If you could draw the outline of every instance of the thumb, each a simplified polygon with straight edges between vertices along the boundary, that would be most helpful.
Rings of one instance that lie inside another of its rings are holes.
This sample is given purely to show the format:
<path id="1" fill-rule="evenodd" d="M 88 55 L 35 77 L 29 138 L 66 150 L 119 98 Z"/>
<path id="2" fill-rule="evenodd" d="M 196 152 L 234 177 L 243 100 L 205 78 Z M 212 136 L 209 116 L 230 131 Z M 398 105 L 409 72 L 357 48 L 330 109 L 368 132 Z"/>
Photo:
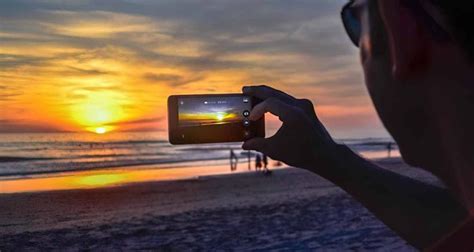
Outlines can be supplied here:
<path id="1" fill-rule="evenodd" d="M 267 139 L 263 138 L 252 138 L 252 139 L 245 141 L 242 147 L 245 150 L 255 150 L 260 152 L 264 152 L 265 148 L 265 147 L 267 144 Z"/>

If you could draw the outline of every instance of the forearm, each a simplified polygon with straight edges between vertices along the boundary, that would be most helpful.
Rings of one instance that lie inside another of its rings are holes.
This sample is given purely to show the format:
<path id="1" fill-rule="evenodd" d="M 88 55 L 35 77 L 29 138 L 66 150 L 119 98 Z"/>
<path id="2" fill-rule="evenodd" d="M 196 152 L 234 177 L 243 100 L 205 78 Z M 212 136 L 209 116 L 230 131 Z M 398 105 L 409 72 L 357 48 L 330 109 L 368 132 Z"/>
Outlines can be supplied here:
<path id="1" fill-rule="evenodd" d="M 449 192 L 445 189 L 424 183 L 381 168 L 355 154 L 345 146 L 339 145 L 336 149 L 334 157 L 324 168 L 314 166 L 314 171 L 332 182 L 350 194 L 367 208 L 388 226 L 415 247 L 424 248 L 439 238 L 463 219 L 468 214 Z"/>

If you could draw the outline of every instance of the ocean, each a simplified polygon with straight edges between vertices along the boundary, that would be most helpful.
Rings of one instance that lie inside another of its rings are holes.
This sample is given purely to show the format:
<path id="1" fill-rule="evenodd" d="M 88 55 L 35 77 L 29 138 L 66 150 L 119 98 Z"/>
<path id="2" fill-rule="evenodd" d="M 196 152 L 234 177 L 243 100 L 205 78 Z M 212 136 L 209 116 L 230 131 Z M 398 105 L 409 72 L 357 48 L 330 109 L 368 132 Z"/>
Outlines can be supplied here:
<path id="1" fill-rule="evenodd" d="M 49 176 L 59 173 L 71 171 L 81 171 L 107 168 L 124 167 L 132 170 L 141 165 L 151 165 L 155 168 L 191 167 L 198 165 L 219 165 L 228 164 L 230 149 L 233 149 L 239 158 L 240 163 L 248 161 L 248 153 L 241 149 L 241 143 L 208 144 L 175 146 L 168 144 L 165 132 L 112 132 L 107 134 L 99 135 L 91 133 L 34 133 L 12 134 L 0 134 L 0 179 L 8 179 L 22 177 Z M 388 157 L 387 144 L 394 141 L 388 138 L 367 138 L 363 139 L 338 139 L 337 141 L 345 144 L 364 157 L 375 159 Z M 392 158 L 400 156 L 397 145 L 393 144 Z M 250 156 L 256 156 L 253 151 Z"/>

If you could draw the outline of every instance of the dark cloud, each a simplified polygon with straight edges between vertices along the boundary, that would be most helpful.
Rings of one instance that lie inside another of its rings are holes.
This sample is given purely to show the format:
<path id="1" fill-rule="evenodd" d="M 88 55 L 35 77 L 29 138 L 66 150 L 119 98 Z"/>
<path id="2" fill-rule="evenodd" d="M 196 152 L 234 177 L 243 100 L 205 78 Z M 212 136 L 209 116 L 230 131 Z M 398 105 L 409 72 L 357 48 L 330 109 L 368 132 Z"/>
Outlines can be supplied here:
<path id="1" fill-rule="evenodd" d="M 18 88 L 13 86 L 9 86 L 4 84 L 2 85 L 0 85 L 0 102 L 3 102 L 14 101 L 16 97 L 17 97 L 23 94 L 23 92 Z"/>
<path id="2" fill-rule="evenodd" d="M 39 125 L 23 122 L 22 122 L 7 120 L 2 119 L 1 121 L 0 119 L 0 132 L 14 133 L 19 132 L 56 132 L 60 131 L 59 129 L 52 126 L 43 125 Z"/>
<path id="3" fill-rule="evenodd" d="M 204 79 L 204 77 L 202 76 L 195 76 L 193 75 L 189 77 L 181 76 L 182 75 L 168 74 L 164 74 L 144 73 L 143 78 L 147 80 L 151 83 L 166 84 L 164 85 L 177 87 L 178 86 L 184 85 Z"/>
<path id="4" fill-rule="evenodd" d="M 171 74 L 160 74 L 146 73 L 143 77 L 148 80 L 154 82 L 178 82 L 182 80 L 183 78 L 182 76 Z"/>
<path id="5" fill-rule="evenodd" d="M 66 71 L 62 72 L 65 74 L 78 75 L 90 76 L 91 75 L 95 76 L 98 75 L 103 75 L 114 74 L 113 72 L 97 69 L 84 69 L 76 67 L 70 66 L 66 67 L 72 71 Z"/>
<path id="6" fill-rule="evenodd" d="M 39 65 L 43 63 L 44 59 L 40 57 L 34 57 L 18 55 L 10 54 L 0 54 L 0 69 L 4 70 L 10 68 L 16 68 L 21 66 L 30 65 Z"/>
<path id="7" fill-rule="evenodd" d="M 163 117 L 154 117 L 150 118 L 147 118 L 135 120 L 131 120 L 122 122 L 119 122 L 113 125 L 121 126 L 128 125 L 136 125 L 152 123 L 160 123 L 162 122 L 167 118 Z"/>
<path id="8" fill-rule="evenodd" d="M 14 98 L 22 94 L 20 93 L 11 93 L 9 94 L 0 94 L 0 101 L 10 101 L 14 100 Z"/>

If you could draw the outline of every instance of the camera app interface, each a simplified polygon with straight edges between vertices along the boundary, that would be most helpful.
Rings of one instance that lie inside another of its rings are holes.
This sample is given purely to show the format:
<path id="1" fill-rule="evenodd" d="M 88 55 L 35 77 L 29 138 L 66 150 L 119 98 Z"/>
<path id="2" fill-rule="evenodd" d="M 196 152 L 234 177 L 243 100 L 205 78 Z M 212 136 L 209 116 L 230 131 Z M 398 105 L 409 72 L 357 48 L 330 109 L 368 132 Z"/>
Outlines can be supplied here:
<path id="1" fill-rule="evenodd" d="M 237 96 L 233 97 L 187 97 L 178 99 L 178 124 L 180 128 L 189 128 L 211 126 L 209 127 L 220 125 L 224 126 L 226 125 L 230 126 L 231 125 L 248 126 L 250 123 L 247 118 L 250 114 L 251 106 L 250 98 L 243 96 Z"/>

